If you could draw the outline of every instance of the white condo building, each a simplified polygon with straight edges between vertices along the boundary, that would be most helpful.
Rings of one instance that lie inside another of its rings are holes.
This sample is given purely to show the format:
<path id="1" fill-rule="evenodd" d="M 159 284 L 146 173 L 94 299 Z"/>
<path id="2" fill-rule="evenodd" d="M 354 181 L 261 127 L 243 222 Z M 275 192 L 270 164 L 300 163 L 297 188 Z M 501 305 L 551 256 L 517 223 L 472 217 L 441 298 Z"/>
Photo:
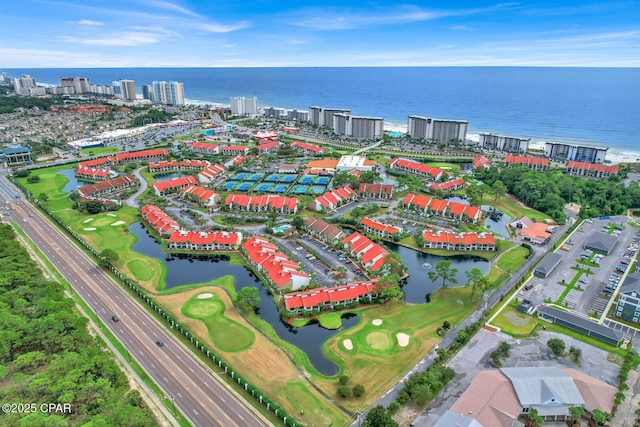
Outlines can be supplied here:
<path id="1" fill-rule="evenodd" d="M 334 114 L 344 114 L 351 115 L 351 109 L 343 109 L 327 108 L 315 106 L 311 106 L 309 109 L 309 119 L 312 125 L 333 127 L 333 118 Z"/>
<path id="2" fill-rule="evenodd" d="M 422 139 L 427 141 L 442 142 L 447 143 L 453 141 L 465 141 L 468 125 L 468 121 L 439 119 L 413 115 L 408 117 L 408 133 L 411 138 L 416 139 Z"/>
<path id="3" fill-rule="evenodd" d="M 361 139 L 372 140 L 381 138 L 383 134 L 384 119 L 380 117 L 353 116 L 349 114 L 339 113 L 333 114 L 333 129 L 335 134 L 340 135 L 346 135 Z"/>
<path id="4" fill-rule="evenodd" d="M 239 97 L 235 97 L 230 99 L 231 112 L 234 115 L 240 116 L 257 115 L 258 111 L 257 102 L 257 97 L 251 98 Z"/>
<path id="5" fill-rule="evenodd" d="M 90 92 L 90 86 L 89 79 L 84 77 L 68 77 L 60 79 L 60 86 L 64 88 L 68 87 L 73 88 L 73 93 L 78 94 L 82 94 Z"/>
<path id="6" fill-rule="evenodd" d="M 125 100 L 132 101 L 136 100 L 135 83 L 133 80 L 120 80 L 118 81 L 113 81 L 112 84 L 114 92 L 114 95 L 118 98 Z"/>
<path id="7" fill-rule="evenodd" d="M 490 133 L 479 133 L 479 145 L 486 150 L 495 150 L 513 153 L 525 153 L 528 149 L 529 144 L 531 140 L 530 138 L 523 138 L 492 134 Z"/>
<path id="8" fill-rule="evenodd" d="M 572 160 L 580 162 L 599 163 L 604 163 L 606 154 L 609 148 L 607 147 L 598 147 L 569 143 L 561 143 L 545 142 L 545 157 L 552 159 L 566 161 Z"/>
<path id="9" fill-rule="evenodd" d="M 143 86 L 143 98 L 148 99 L 154 102 L 170 105 L 184 105 L 184 90 L 183 83 L 171 81 L 170 82 L 162 81 L 154 81 L 151 85 Z"/>

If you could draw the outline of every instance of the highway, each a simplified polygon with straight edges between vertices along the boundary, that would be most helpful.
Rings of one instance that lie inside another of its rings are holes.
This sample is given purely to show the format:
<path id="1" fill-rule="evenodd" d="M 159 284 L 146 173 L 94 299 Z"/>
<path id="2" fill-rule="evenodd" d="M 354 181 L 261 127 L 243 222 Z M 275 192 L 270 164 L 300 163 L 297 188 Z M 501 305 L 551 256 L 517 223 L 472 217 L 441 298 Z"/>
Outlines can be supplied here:
<path id="1" fill-rule="evenodd" d="M 173 400 L 176 407 L 193 426 L 226 426 L 257 427 L 271 424 L 250 410 L 222 383 L 184 347 L 136 301 L 132 298 L 99 267 L 61 232 L 32 206 L 23 200 L 15 188 L 0 176 L 0 212 L 19 225 L 27 235 L 44 254 L 119 341 L 126 347 L 129 357 L 133 357 L 168 397 Z M 162 347 L 155 344 L 158 339 L 165 343 Z M 112 321 L 112 315 L 118 316 L 119 322 Z"/>

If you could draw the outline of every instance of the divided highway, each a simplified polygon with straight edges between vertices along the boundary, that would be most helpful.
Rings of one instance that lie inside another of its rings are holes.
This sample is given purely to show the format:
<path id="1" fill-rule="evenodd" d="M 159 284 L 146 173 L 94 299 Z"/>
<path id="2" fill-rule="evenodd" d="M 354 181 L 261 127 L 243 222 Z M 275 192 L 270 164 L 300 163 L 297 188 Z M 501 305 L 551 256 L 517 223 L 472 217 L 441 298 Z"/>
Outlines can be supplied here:
<path id="1" fill-rule="evenodd" d="M 164 392 L 168 397 L 172 396 L 176 406 L 193 426 L 229 426 L 258 427 L 270 424 L 250 410 L 191 355 L 189 350 L 185 348 L 144 310 L 138 302 L 132 299 L 103 271 L 50 222 L 41 216 L 34 207 L 23 201 L 16 201 L 15 190 L 0 178 L 0 197 L 7 203 L 0 203 L 0 207 L 14 209 L 3 209 L 2 214 L 7 216 L 21 227 L 27 235 L 46 256 L 121 343 L 126 347 L 128 352 Z M 157 339 L 165 342 L 162 348 L 156 344 Z M 112 320 L 114 314 L 118 319 L 117 323 Z"/>

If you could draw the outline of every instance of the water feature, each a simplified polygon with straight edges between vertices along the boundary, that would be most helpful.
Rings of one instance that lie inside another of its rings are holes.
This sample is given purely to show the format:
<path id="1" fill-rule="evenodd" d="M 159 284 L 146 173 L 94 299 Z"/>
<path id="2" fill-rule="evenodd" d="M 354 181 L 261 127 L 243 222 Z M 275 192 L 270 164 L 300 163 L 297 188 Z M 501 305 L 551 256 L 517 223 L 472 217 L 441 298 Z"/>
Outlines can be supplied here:
<path id="1" fill-rule="evenodd" d="M 154 174 L 154 179 L 158 182 L 168 181 L 169 180 L 182 177 L 189 175 L 188 174 L 184 172 L 171 172 L 167 173 L 163 173 L 155 175 Z"/>
<path id="2" fill-rule="evenodd" d="M 484 214 L 485 220 L 483 225 L 487 230 L 492 232 L 492 233 L 501 235 L 507 237 L 511 236 L 508 231 L 508 225 L 511 219 L 508 215 L 504 214 L 498 218 L 498 215 L 492 218 L 488 216 L 490 212 L 493 207 L 489 205 L 482 205 L 480 206 Z M 453 202 L 461 203 L 467 205 L 471 204 L 465 199 L 457 196 L 447 198 L 448 201 Z"/>
<path id="3" fill-rule="evenodd" d="M 238 291 L 245 286 L 252 286 L 258 288 L 261 300 L 259 310 L 260 317 L 271 325 L 279 337 L 297 347 L 307 354 L 311 363 L 317 371 L 329 377 L 338 373 L 338 366 L 326 357 L 322 351 L 322 345 L 340 331 L 324 329 L 317 324 L 308 325 L 302 328 L 295 328 L 281 321 L 278 310 L 269 291 L 255 276 L 250 270 L 242 266 L 230 265 L 227 258 L 223 256 L 171 256 L 163 252 L 159 243 L 149 234 L 142 224 L 136 223 L 129 227 L 130 231 L 137 236 L 137 241 L 133 247 L 134 251 L 157 259 L 166 266 L 166 289 L 187 284 L 207 282 L 223 276 L 230 275 L 234 276 L 234 287 Z M 343 320 L 343 329 L 347 329 L 359 323 L 359 317 L 355 315 L 344 315 Z"/>
<path id="4" fill-rule="evenodd" d="M 70 168 L 68 169 L 61 170 L 56 173 L 63 175 L 63 176 L 68 177 L 69 181 L 62 190 L 69 193 L 74 191 L 79 187 L 87 185 L 93 184 L 93 182 L 79 179 L 75 176 L 75 168 Z"/>
<path id="5" fill-rule="evenodd" d="M 478 268 L 486 275 L 490 269 L 490 262 L 482 258 L 468 255 L 445 257 L 427 254 L 405 247 L 389 243 L 385 243 L 386 247 L 400 256 L 403 262 L 408 268 L 409 276 L 403 286 L 404 298 L 406 302 L 418 304 L 426 302 L 427 295 L 432 293 L 441 288 L 442 284 L 442 279 L 438 279 L 434 282 L 428 276 L 428 271 L 433 271 L 438 262 L 449 259 L 452 263 L 451 267 L 458 270 L 456 275 L 457 285 L 449 282 L 447 286 L 464 286 L 467 282 L 467 278 L 465 272 L 474 268 Z"/>

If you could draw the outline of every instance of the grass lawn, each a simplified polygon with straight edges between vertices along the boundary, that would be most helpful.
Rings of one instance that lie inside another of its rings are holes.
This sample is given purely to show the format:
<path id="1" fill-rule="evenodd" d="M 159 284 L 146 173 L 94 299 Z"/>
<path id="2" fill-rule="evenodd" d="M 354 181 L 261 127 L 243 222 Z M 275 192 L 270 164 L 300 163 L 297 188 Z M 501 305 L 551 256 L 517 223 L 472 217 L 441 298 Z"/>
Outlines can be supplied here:
<path id="1" fill-rule="evenodd" d="M 541 321 L 536 317 L 520 312 L 513 306 L 509 305 L 493 320 L 492 325 L 501 328 L 501 331 L 515 337 L 526 337 L 530 336 Z"/>
<path id="2" fill-rule="evenodd" d="M 318 316 L 318 320 L 320 324 L 323 328 L 330 329 L 339 329 L 342 325 L 340 313 L 326 313 Z"/>
<path id="3" fill-rule="evenodd" d="M 38 169 L 32 171 L 30 176 L 37 176 L 41 179 L 38 183 L 32 184 L 28 183 L 26 178 L 19 178 L 16 180 L 29 189 L 36 198 L 42 193 L 46 194 L 48 197 L 47 205 L 50 210 L 58 215 L 63 211 L 69 209 L 73 206 L 73 202 L 68 197 L 69 192 L 64 192 L 63 189 L 70 180 L 58 172 L 62 170 L 72 169 L 76 166 L 73 164 L 68 164 L 54 167 Z"/>
<path id="4" fill-rule="evenodd" d="M 492 196 L 485 198 L 485 200 L 487 205 L 493 206 L 505 212 L 513 218 L 518 218 L 524 216 L 526 216 L 535 221 L 540 221 L 553 222 L 553 220 L 547 215 L 539 211 L 529 208 L 519 201 L 512 195 L 509 194 L 502 197 L 497 201 Z"/>
<path id="5" fill-rule="evenodd" d="M 511 249 L 505 252 L 504 251 L 497 261 L 497 266 L 508 273 L 512 273 L 516 271 L 526 260 L 526 256 L 528 256 L 530 251 L 527 248 L 520 246 Z"/>
<path id="6" fill-rule="evenodd" d="M 229 319 L 224 315 L 225 311 L 225 303 L 213 293 L 200 293 L 187 301 L 182 307 L 182 313 L 186 316 L 200 320 L 204 323 L 208 330 L 210 338 L 216 346 L 225 353 L 232 352 L 240 352 L 249 349 L 255 340 L 255 335 L 252 330 L 245 326 Z"/>
<path id="7" fill-rule="evenodd" d="M 428 166 L 441 169 L 447 172 L 458 173 L 460 169 L 460 164 L 455 163 L 439 162 L 428 162 L 427 164 Z"/>
<path id="8" fill-rule="evenodd" d="M 120 152 L 123 151 L 116 147 L 108 146 L 106 147 L 96 147 L 84 148 L 79 151 L 83 154 L 85 154 L 91 156 L 99 156 L 104 154 L 108 154 Z"/>

